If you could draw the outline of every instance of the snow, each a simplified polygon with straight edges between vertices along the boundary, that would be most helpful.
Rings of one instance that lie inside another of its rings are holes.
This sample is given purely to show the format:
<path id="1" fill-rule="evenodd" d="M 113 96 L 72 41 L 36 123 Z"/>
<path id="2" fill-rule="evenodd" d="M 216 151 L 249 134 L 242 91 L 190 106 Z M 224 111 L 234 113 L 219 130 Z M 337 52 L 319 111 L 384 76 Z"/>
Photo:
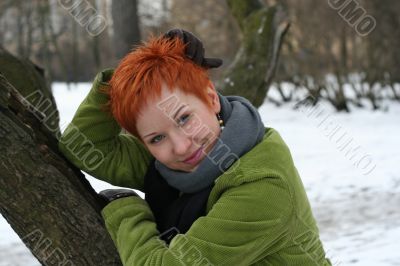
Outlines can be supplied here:
<path id="1" fill-rule="evenodd" d="M 304 107 L 294 110 L 295 102 L 288 103 L 279 108 L 267 101 L 259 109 L 265 124 L 278 130 L 290 148 L 295 162 L 304 184 L 320 229 L 321 238 L 328 256 L 335 265 L 379 266 L 388 265 L 400 265 L 399 245 L 397 241 L 400 237 L 400 166 L 400 154 L 397 150 L 400 146 L 400 104 L 391 102 L 385 102 L 385 111 L 375 111 L 353 108 L 351 114 L 337 113 L 327 104 L 321 104 L 316 108 Z M 0 217 L 0 266 L 31 266 L 39 264 L 11 229 L 5 220 Z M 64 83 L 53 83 L 53 90 L 61 118 L 61 128 L 64 129 L 90 88 L 90 83 L 81 83 L 68 89 Z M 97 191 L 111 187 L 106 183 L 102 182 L 88 176 L 89 180 Z M 272 90 L 270 96 L 276 99 L 280 95 Z M 345 147 L 345 139 L 352 142 Z M 341 128 L 334 134 L 332 133 L 335 128 Z M 291 90 L 286 85 L 284 91 Z M 343 139 L 338 138 L 345 133 Z"/>

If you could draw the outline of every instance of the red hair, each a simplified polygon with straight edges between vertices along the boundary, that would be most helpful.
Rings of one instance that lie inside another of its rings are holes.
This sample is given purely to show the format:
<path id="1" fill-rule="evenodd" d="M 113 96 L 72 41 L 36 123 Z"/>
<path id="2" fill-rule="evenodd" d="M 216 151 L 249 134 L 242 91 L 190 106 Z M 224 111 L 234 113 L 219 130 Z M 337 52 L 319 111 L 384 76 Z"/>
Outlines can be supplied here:
<path id="1" fill-rule="evenodd" d="M 195 95 L 203 102 L 211 107 L 211 103 L 207 97 L 207 92 L 206 88 L 210 81 L 208 75 L 207 69 L 198 66 L 185 56 L 185 46 L 179 38 L 169 39 L 161 37 L 156 38 L 152 37 L 148 42 L 141 45 L 125 56 L 115 70 L 109 83 L 110 87 L 109 92 L 110 100 L 108 104 L 112 114 L 121 127 L 126 129 L 130 133 L 138 137 L 136 122 L 142 107 L 147 104 L 148 100 L 155 99 L 161 95 L 161 87 L 164 82 L 172 93 L 177 87 L 186 93 Z"/>

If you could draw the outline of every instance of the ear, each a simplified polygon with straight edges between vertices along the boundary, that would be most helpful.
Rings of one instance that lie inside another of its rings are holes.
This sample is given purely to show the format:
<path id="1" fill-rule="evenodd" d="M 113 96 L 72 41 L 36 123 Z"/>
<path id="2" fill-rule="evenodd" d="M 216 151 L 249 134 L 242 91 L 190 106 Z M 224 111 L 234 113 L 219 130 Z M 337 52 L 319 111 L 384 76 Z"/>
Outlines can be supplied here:
<path id="1" fill-rule="evenodd" d="M 220 101 L 217 93 L 213 83 L 210 81 L 208 86 L 207 87 L 207 94 L 211 103 L 212 108 L 215 114 L 219 113 L 221 108 L 220 103 Z"/>

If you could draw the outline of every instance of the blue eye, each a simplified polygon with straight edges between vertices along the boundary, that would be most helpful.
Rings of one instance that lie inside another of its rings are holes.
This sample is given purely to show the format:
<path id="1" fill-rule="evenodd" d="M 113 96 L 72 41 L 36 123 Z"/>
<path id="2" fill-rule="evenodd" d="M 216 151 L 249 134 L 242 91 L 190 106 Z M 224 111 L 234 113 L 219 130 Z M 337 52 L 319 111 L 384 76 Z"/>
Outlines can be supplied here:
<path id="1" fill-rule="evenodd" d="M 183 115 L 179 118 L 177 122 L 179 126 L 182 126 L 183 125 L 189 120 L 190 116 L 189 114 L 184 114 L 186 115 Z"/>
<path id="2" fill-rule="evenodd" d="M 155 137 L 151 139 L 150 143 L 155 144 L 153 143 L 158 143 L 160 141 L 165 137 L 161 135 L 159 135 L 155 136 Z"/>
<path id="3" fill-rule="evenodd" d="M 192 116 L 189 114 L 184 114 L 186 115 L 182 115 L 177 121 L 178 126 L 182 126 L 185 125 L 190 118 Z M 158 135 L 156 136 L 150 140 L 151 145 L 152 144 L 156 144 L 160 142 L 166 136 L 162 135 Z"/>

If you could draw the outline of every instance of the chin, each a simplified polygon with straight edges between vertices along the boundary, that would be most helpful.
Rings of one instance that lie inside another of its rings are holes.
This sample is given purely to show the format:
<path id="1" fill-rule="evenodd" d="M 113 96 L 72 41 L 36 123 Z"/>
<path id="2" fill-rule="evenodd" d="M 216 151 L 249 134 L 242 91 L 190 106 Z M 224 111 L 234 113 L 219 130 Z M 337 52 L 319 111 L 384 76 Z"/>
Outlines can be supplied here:
<path id="1" fill-rule="evenodd" d="M 186 166 L 171 166 L 165 165 L 170 169 L 176 171 L 188 172 L 192 172 L 194 170 Z"/>
<path id="2" fill-rule="evenodd" d="M 180 170 L 182 171 L 190 173 L 191 172 L 195 171 L 197 169 L 197 165 L 196 167 L 191 168 L 187 168 Z"/>
<path id="3" fill-rule="evenodd" d="M 189 164 L 183 163 L 184 162 L 169 165 L 167 164 L 163 164 L 166 166 L 170 169 L 176 171 L 188 172 L 192 172 L 196 170 L 199 166 L 201 162 L 204 158 L 203 158 L 194 166 Z"/>
<path id="4" fill-rule="evenodd" d="M 177 170 L 181 171 L 191 173 L 189 172 L 194 172 L 198 167 L 198 165 L 197 165 L 193 167 L 188 166 L 190 167 L 182 167 L 179 169 Z"/>

